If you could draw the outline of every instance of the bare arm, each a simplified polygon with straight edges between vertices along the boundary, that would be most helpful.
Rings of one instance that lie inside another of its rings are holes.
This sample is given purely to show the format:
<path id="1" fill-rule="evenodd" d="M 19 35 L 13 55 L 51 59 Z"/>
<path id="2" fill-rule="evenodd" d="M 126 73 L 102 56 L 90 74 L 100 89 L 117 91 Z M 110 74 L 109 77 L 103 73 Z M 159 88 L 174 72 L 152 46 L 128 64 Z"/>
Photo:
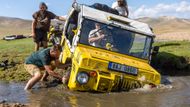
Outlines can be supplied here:
<path id="1" fill-rule="evenodd" d="M 62 80 L 62 76 L 57 73 L 53 71 L 49 65 L 45 65 L 44 67 L 47 72 L 54 77 L 60 80 Z"/>
<path id="2" fill-rule="evenodd" d="M 35 28 L 37 24 L 37 22 L 38 21 L 34 20 L 32 22 L 32 36 L 35 37 Z"/>
<path id="3" fill-rule="evenodd" d="M 101 39 L 103 37 L 99 36 L 97 37 L 90 37 L 89 39 L 89 43 L 91 43 Z"/>
<path id="4" fill-rule="evenodd" d="M 56 67 L 59 66 L 60 62 L 59 59 L 56 59 L 55 61 L 55 65 Z"/>
<path id="5" fill-rule="evenodd" d="M 126 6 L 125 9 L 127 14 L 126 16 L 128 19 L 129 13 L 128 6 Z"/>
<path id="6" fill-rule="evenodd" d="M 56 16 L 55 19 L 57 19 L 61 21 L 66 21 L 66 18 L 62 16 Z"/>
<path id="7" fill-rule="evenodd" d="M 106 35 L 102 34 L 100 35 L 89 37 L 89 40 L 88 38 L 89 43 L 90 43 L 103 39 L 101 38 L 105 38 L 103 37 Z M 92 34 L 91 32 L 90 35 Z M 94 33 L 94 35 L 95 35 L 95 34 Z"/>

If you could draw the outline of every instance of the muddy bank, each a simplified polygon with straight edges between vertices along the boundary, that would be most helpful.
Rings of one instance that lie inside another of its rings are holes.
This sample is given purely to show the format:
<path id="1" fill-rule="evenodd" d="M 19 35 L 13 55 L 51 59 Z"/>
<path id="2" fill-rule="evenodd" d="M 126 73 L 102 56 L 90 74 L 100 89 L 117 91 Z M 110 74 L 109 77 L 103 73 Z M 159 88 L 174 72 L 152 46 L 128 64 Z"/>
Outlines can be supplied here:
<path id="1" fill-rule="evenodd" d="M 7 80 L 9 81 L 14 80 L 19 81 L 23 81 L 27 80 L 28 76 L 28 74 L 24 69 L 23 64 L 25 60 L 25 58 L 33 52 L 33 49 L 34 45 L 32 41 L 32 39 L 21 39 L 23 40 L 7 41 L 0 40 L 0 80 Z M 7 66 L 2 65 L 3 62 L 5 62 L 8 61 L 6 65 Z"/>
<path id="2" fill-rule="evenodd" d="M 24 64 L 23 64 L 25 59 L 23 59 L 27 56 L 20 55 L 18 54 L 16 55 L 12 53 L 8 53 L 6 54 L 1 53 L 0 56 L 0 65 L 1 63 L 0 70 L 0 80 L 13 81 L 11 80 L 18 81 L 24 81 L 28 79 L 29 75 L 25 70 L 24 68 Z"/>
<path id="3" fill-rule="evenodd" d="M 24 66 L 24 64 L 25 58 L 28 56 L 23 56 L 6 54 L 0 54 L 0 66 L 1 64 L 0 69 L 0 80 L 9 81 L 26 81 L 32 76 L 25 70 Z M 56 72 L 58 72 L 63 75 L 63 69 L 56 69 L 55 68 Z M 52 79 L 51 77 L 50 79 Z"/>
<path id="4" fill-rule="evenodd" d="M 158 55 L 152 57 L 151 65 L 156 69 L 163 75 L 172 75 L 170 76 L 179 75 L 190 75 L 190 58 L 188 57 L 181 56 L 177 56 L 173 54 L 165 52 L 159 52 Z"/>

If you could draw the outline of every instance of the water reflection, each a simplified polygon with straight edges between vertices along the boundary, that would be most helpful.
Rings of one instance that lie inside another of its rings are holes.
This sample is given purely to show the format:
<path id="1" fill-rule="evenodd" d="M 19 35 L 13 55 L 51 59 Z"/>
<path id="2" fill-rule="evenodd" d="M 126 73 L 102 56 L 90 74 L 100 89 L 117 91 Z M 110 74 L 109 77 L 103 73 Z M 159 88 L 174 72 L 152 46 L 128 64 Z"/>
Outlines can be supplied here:
<path id="1" fill-rule="evenodd" d="M 172 80 L 173 89 L 165 88 L 166 89 L 161 88 L 147 91 L 148 90 L 144 91 L 134 90 L 130 92 L 108 93 L 100 94 L 102 93 L 96 94 L 85 92 L 81 92 L 71 91 L 60 86 L 48 88 L 36 88 L 31 91 L 27 92 L 23 90 L 24 86 L 24 84 L 20 83 L 13 83 L 9 84 L 5 83 L 0 83 L 0 100 L 3 99 L 7 99 L 8 102 L 12 102 L 29 103 L 30 106 L 35 107 L 140 107 L 185 107 L 190 106 L 190 92 L 189 94 L 190 87 L 190 83 L 186 83 L 189 81 L 190 77 L 171 77 L 173 78 L 168 78 Z"/>
<path id="2" fill-rule="evenodd" d="M 24 91 L 24 87 L 23 83 L 14 83 L 2 82 L 1 80 L 0 85 L 0 102 L 3 101 L 13 102 L 14 103 L 15 101 L 21 103 L 26 103 L 27 101 L 26 97 L 28 96 L 26 92 Z"/>

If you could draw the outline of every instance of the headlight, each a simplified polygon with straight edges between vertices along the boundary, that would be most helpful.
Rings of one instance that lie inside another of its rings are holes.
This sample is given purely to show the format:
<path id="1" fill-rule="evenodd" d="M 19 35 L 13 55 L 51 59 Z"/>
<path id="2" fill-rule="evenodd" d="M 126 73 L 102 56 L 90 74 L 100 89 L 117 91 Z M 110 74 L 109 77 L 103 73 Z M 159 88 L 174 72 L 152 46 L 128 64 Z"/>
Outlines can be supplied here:
<path id="1" fill-rule="evenodd" d="M 86 84 L 87 83 L 89 79 L 89 75 L 85 72 L 80 72 L 79 74 L 78 72 L 77 78 L 76 78 L 78 83 L 81 84 Z"/>

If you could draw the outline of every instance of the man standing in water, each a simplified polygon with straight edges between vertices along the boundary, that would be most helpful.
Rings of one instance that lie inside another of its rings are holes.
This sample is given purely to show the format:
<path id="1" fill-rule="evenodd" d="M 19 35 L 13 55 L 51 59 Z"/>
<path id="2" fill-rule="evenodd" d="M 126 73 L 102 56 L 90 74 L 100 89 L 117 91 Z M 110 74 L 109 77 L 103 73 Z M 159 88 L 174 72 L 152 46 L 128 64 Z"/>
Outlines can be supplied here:
<path id="1" fill-rule="evenodd" d="M 60 16 L 57 16 L 53 13 L 49 11 L 47 11 L 48 7 L 47 6 L 43 1 L 39 6 L 40 10 L 34 13 L 33 16 L 34 19 L 32 23 L 32 34 L 35 44 L 35 51 L 38 51 L 41 43 L 43 46 L 43 48 L 47 48 L 47 33 L 49 30 L 50 25 L 51 21 L 51 19 L 57 19 L 63 21 L 65 21 L 65 18 Z"/>
<path id="2" fill-rule="evenodd" d="M 58 58 L 59 60 L 60 51 L 57 46 L 52 46 L 54 47 L 50 48 L 43 49 L 39 51 L 32 53 L 31 56 L 28 57 L 25 62 L 24 66 L 27 71 L 32 75 L 32 77 L 28 82 L 25 87 L 25 90 L 31 89 L 38 81 L 43 80 L 48 77 L 47 76 L 47 73 L 51 75 L 56 78 L 63 82 L 66 80 L 65 77 L 63 77 L 59 74 L 53 71 L 53 67 L 51 66 L 51 62 L 54 61 L 55 61 L 55 65 L 58 65 L 59 61 Z M 45 70 L 43 76 L 43 70 Z M 46 74 L 46 70 L 47 72 Z"/>

